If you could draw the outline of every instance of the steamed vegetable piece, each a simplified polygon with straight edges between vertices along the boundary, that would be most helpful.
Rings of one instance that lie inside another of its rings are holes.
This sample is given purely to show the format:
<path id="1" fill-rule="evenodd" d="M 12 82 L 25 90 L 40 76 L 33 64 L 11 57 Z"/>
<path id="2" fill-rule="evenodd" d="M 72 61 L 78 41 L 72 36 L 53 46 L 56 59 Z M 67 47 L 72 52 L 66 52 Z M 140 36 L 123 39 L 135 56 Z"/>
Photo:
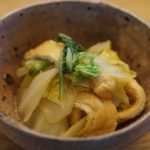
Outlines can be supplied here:
<path id="1" fill-rule="evenodd" d="M 69 123 L 67 118 L 65 118 L 55 123 L 51 124 L 47 118 L 42 110 L 38 107 L 35 112 L 34 112 L 32 116 L 27 123 L 29 127 L 34 128 L 34 130 L 38 131 L 39 132 L 48 134 L 53 135 L 59 135 L 67 131 L 68 127 L 69 127 Z"/>
<path id="2" fill-rule="evenodd" d="M 68 116 L 68 115 L 72 113 L 71 112 L 73 108 L 75 99 L 76 99 L 76 92 L 75 88 L 71 85 L 68 85 L 71 83 L 69 82 L 66 83 L 67 85 L 65 89 L 65 97 L 64 101 L 61 101 L 60 103 L 61 105 L 55 103 L 51 101 L 46 99 L 42 100 L 40 104 L 39 105 L 40 108 L 44 113 L 47 119 L 48 119 L 50 123 L 55 123 L 63 119 Z"/>
<path id="3" fill-rule="evenodd" d="M 29 60 L 26 62 L 25 62 L 24 66 L 17 70 L 17 75 L 19 76 L 23 76 L 27 74 L 32 75 L 30 76 L 34 76 L 38 74 L 41 70 L 43 71 L 47 69 L 52 65 L 52 61 L 51 63 L 50 61 L 45 59 L 46 60 Z"/>
<path id="4" fill-rule="evenodd" d="M 77 82 L 84 79 L 85 78 L 94 77 L 98 76 L 99 72 L 99 67 L 94 61 L 94 56 L 87 53 L 86 52 L 82 53 L 80 52 L 86 51 L 86 47 L 85 49 L 81 44 L 79 44 L 76 42 L 70 37 L 62 33 L 61 33 L 54 39 L 59 42 L 63 42 L 65 45 L 65 46 L 62 52 L 61 51 L 59 66 L 59 70 L 60 88 L 60 99 L 63 99 L 65 91 L 64 90 L 64 74 L 67 73 L 73 73 L 75 79 L 73 80 L 76 82 Z"/>
<path id="5" fill-rule="evenodd" d="M 58 73 L 49 84 L 47 89 L 46 89 L 44 94 L 43 97 L 44 98 L 49 99 L 47 100 L 53 101 L 53 102 L 58 104 L 61 105 L 61 103 L 59 99 L 59 80 Z"/>
<path id="6" fill-rule="evenodd" d="M 22 99 L 22 96 L 25 91 L 26 89 L 27 91 L 27 89 L 30 85 L 34 77 L 29 75 L 26 75 L 22 81 L 20 85 L 20 88 L 18 89 L 17 96 L 17 101 L 19 104 L 21 97 Z"/>
<path id="7" fill-rule="evenodd" d="M 81 52 L 78 56 L 78 62 L 74 69 L 73 76 L 74 74 L 74 78 L 73 82 L 75 83 L 79 83 L 82 82 L 85 78 L 89 78 L 96 77 L 99 75 L 100 71 L 100 66 L 94 62 L 95 56 L 90 54 L 86 52 Z"/>
<path id="8" fill-rule="evenodd" d="M 100 66 L 102 71 L 102 74 L 106 75 L 110 75 L 114 77 L 121 78 L 125 77 L 134 78 L 136 77 L 136 72 L 135 72 L 131 70 L 130 71 L 129 65 L 124 62 L 121 60 L 116 52 L 112 50 L 111 46 L 111 42 L 110 41 L 106 41 L 101 44 L 99 43 L 91 47 L 88 50 L 88 52 L 96 54 L 97 56 L 95 60 Z M 96 51 L 94 51 L 93 47 L 96 49 L 98 50 Z M 99 48 L 100 51 L 98 51 Z"/>
<path id="9" fill-rule="evenodd" d="M 22 96 L 19 102 L 18 109 L 19 113 L 25 123 L 29 118 L 30 118 L 34 110 L 35 110 L 39 103 L 44 93 L 44 92 L 48 86 L 49 83 L 56 74 L 57 74 L 58 70 L 54 68 L 54 69 L 49 70 L 44 72 L 42 72 L 35 77 L 30 85 L 24 92 L 22 95 Z"/>
<path id="10" fill-rule="evenodd" d="M 96 54 L 101 54 L 101 52 L 103 52 L 105 50 L 110 50 L 111 48 L 111 41 L 107 40 L 108 41 L 100 42 L 92 46 L 88 49 L 88 53 L 89 52 Z"/>
<path id="11" fill-rule="evenodd" d="M 85 117 L 83 118 L 71 126 L 66 132 L 61 135 L 64 137 L 75 137 L 79 135 L 80 131 L 84 128 L 87 118 Z"/>

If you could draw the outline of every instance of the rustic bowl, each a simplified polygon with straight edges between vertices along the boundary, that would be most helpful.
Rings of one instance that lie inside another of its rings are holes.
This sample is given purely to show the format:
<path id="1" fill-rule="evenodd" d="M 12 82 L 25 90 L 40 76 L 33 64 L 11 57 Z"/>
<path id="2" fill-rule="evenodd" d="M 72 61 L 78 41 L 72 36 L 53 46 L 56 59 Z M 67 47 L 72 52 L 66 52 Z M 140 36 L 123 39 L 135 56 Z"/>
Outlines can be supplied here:
<path id="1" fill-rule="evenodd" d="M 101 3 L 75 2 L 57 2 L 53 3 L 47 3 L 34 5 L 21 9 L 10 14 L 0 20 L 0 99 L 0 127 L 6 136 L 19 145 L 26 149 L 45 150 L 84 150 L 82 149 L 91 150 L 118 150 L 135 141 L 147 132 L 150 128 L 150 108 L 149 104 L 150 92 L 150 77 L 149 79 L 150 67 L 150 29 L 148 25 L 133 15 L 119 8 L 107 4 Z M 16 111 L 16 104 L 15 100 L 16 94 L 16 90 L 18 86 L 18 81 L 15 74 L 16 70 L 20 64 L 23 55 L 25 51 L 37 45 L 43 41 L 54 37 L 58 32 L 63 32 L 73 37 L 85 45 L 88 46 L 97 42 L 109 39 L 112 40 L 114 49 L 117 50 L 122 59 L 131 65 L 131 68 L 138 72 L 138 80 L 143 86 L 147 94 L 147 98 L 148 102 L 146 107 L 142 114 L 137 118 L 127 123 L 118 129 L 116 132 L 102 136 L 83 138 L 68 138 L 56 137 L 38 133 L 29 129 L 17 121 L 18 117 Z"/>

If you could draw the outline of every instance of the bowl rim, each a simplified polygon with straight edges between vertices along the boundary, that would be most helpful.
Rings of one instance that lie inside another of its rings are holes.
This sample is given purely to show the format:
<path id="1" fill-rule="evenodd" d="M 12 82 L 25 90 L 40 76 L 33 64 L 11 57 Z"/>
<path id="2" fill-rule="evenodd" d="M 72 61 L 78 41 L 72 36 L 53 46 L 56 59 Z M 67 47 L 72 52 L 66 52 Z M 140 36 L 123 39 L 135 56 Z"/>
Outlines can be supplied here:
<path id="1" fill-rule="evenodd" d="M 113 137 L 117 137 L 121 134 L 124 134 L 131 131 L 135 128 L 145 123 L 146 122 L 150 122 L 150 111 L 147 112 L 147 113 L 142 116 L 134 122 L 127 126 L 114 132 L 103 135 L 101 135 L 90 137 L 81 138 L 77 137 L 65 137 L 49 135 L 44 133 L 40 133 L 29 128 L 21 123 L 20 123 L 12 118 L 2 113 L 4 112 L 0 112 L 0 123 L 9 128 L 10 128 L 17 130 L 15 131 L 22 132 L 29 135 L 30 136 L 36 136 L 39 138 L 44 138 L 46 139 L 67 142 L 71 141 L 74 142 L 85 142 L 99 140 L 104 140 Z M 137 20 L 147 27 L 150 31 L 150 24 L 139 17 L 133 13 L 127 10 L 109 2 L 97 1 L 80 1 L 72 0 L 74 1 L 64 0 L 55 0 L 57 1 L 39 2 L 35 4 L 30 4 L 25 6 L 21 8 L 16 9 L 0 17 L 0 23 L 4 21 L 4 20 L 14 16 L 18 13 L 25 11 L 28 11 L 28 9 L 33 9 L 36 7 L 48 5 L 52 4 L 63 3 L 72 3 L 89 4 L 102 5 L 107 7 L 111 7 L 111 8 L 128 15 L 129 16 L 136 20 Z M 147 131 L 150 129 L 150 127 L 148 128 L 147 126 Z"/>

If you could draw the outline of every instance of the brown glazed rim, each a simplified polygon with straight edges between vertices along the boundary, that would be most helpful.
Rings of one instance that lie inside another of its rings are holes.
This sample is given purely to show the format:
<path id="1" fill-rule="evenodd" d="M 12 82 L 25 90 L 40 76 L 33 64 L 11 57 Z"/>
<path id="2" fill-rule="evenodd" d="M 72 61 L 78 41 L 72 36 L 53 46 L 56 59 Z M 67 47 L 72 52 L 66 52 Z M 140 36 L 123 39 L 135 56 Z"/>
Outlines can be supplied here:
<path id="1" fill-rule="evenodd" d="M 129 125 L 112 133 L 109 133 L 105 135 L 100 136 L 81 138 L 73 137 L 66 138 L 68 137 L 58 137 L 45 134 L 37 132 L 16 121 L 8 116 L 7 116 L 2 113 L 0 113 L 0 121 L 4 126 L 8 126 L 10 129 L 13 128 L 20 133 L 25 133 L 32 136 L 36 136 L 40 138 L 43 138 L 51 140 L 62 141 L 66 142 L 70 141 L 75 142 L 82 141 L 86 141 L 105 140 L 109 138 L 116 137 L 127 132 L 129 133 L 130 132 L 135 128 L 140 127 L 138 126 L 143 126 L 144 123 L 146 123 L 150 122 L 150 111 L 148 111 L 148 112 L 136 120 L 136 121 Z M 79 3 L 102 5 L 104 5 L 112 8 L 117 10 L 118 11 L 128 14 L 133 18 L 140 21 L 140 22 L 148 28 L 150 29 L 150 25 L 146 22 L 134 14 L 113 4 L 112 4 L 105 2 L 90 2 L 72 1 L 67 1 L 69 0 L 62 1 L 58 0 L 55 2 L 42 2 L 35 4 L 28 5 L 22 8 L 20 8 L 7 14 L 0 18 L 0 21 L 2 21 L 7 18 L 11 17 L 17 13 L 24 10 L 33 9 L 34 7 L 47 5 L 53 3 L 68 3 L 66 2 L 74 3 L 78 2 Z M 150 130 L 150 125 L 149 128 Z M 147 128 L 146 130 L 148 130 Z"/>

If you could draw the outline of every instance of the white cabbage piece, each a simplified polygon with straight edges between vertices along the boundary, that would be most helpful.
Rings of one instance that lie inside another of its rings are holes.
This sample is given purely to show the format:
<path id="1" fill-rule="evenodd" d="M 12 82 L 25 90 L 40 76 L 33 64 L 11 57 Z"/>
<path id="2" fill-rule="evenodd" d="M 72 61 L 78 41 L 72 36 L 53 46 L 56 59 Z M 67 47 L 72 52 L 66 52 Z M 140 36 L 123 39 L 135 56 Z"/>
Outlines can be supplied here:
<path id="1" fill-rule="evenodd" d="M 85 116 L 84 118 L 83 118 L 69 128 L 66 132 L 62 134 L 62 136 L 67 137 L 74 137 L 78 136 L 80 132 L 81 132 L 85 125 L 87 119 L 86 118 Z"/>
<path id="2" fill-rule="evenodd" d="M 101 42 L 94 45 L 87 50 L 90 52 L 98 54 L 95 60 L 100 66 L 102 70 L 101 73 L 105 75 L 105 74 L 110 75 L 116 77 L 127 77 L 134 78 L 136 77 L 136 73 L 135 72 L 130 70 L 129 65 L 122 61 L 119 57 L 117 53 L 118 52 L 113 51 L 111 47 L 111 41 L 104 41 L 106 42 Z"/>
<path id="3" fill-rule="evenodd" d="M 47 119 L 48 119 L 50 123 L 55 123 L 61 120 L 70 114 L 73 108 L 76 96 L 76 91 L 74 87 L 72 86 L 70 82 L 67 84 L 66 82 L 65 93 L 65 97 L 63 101 L 60 101 L 60 105 L 55 103 L 55 102 L 45 99 L 43 99 L 39 105 L 39 106 L 45 115 Z"/>
<path id="4" fill-rule="evenodd" d="M 99 42 L 96 44 L 90 47 L 89 46 L 88 52 L 94 53 L 98 55 L 103 51 L 109 49 L 111 49 L 111 41 L 110 40 L 106 40 L 108 41 Z"/>
<path id="5" fill-rule="evenodd" d="M 46 117 L 42 110 L 38 107 L 34 112 L 32 115 L 32 116 L 27 123 L 28 126 L 33 129 L 39 132 L 48 134 L 52 135 L 56 135 L 58 136 L 66 132 L 66 131 L 69 127 L 68 117 L 67 119 L 67 117 L 57 122 L 52 124 L 50 123 L 49 122 Z"/>
<path id="6" fill-rule="evenodd" d="M 31 75 L 26 75 L 21 83 L 19 88 L 17 92 L 17 100 L 18 104 L 20 100 L 21 99 L 23 94 L 27 89 L 30 85 L 34 77 L 30 76 Z"/>
<path id="7" fill-rule="evenodd" d="M 48 87 L 45 92 L 43 96 L 43 98 L 47 98 L 48 100 L 52 101 L 57 104 L 61 105 L 61 102 L 59 98 L 59 78 L 58 73 L 52 80 L 49 84 Z"/>
<path id="8" fill-rule="evenodd" d="M 22 95 L 21 99 L 19 100 L 18 111 L 24 122 L 26 122 L 31 116 L 34 110 L 35 110 L 39 103 L 44 93 L 47 88 L 49 83 L 52 79 L 58 72 L 58 70 L 54 68 L 54 69 L 49 70 L 44 72 L 39 73 L 33 80 L 30 85 L 24 92 Z"/>

